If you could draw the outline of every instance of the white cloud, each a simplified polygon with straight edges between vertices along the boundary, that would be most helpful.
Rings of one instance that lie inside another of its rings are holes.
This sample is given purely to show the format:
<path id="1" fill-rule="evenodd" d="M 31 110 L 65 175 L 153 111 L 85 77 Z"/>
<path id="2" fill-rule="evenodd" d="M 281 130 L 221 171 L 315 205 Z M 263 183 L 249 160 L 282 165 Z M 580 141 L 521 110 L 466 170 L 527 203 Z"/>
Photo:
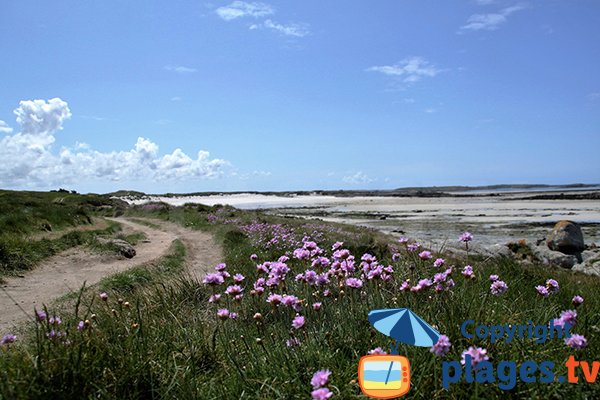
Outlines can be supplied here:
<path id="1" fill-rule="evenodd" d="M 251 30 L 264 28 L 272 30 L 287 36 L 302 37 L 306 36 L 310 34 L 309 25 L 307 24 L 300 24 L 294 23 L 286 24 L 282 24 L 275 22 L 270 19 L 266 19 L 263 23 L 259 24 L 254 24 L 249 27 Z"/>
<path id="2" fill-rule="evenodd" d="M 4 136 L 0 141 L 0 187 L 46 189 L 74 183 L 117 181 L 131 182 L 143 180 L 152 182 L 218 178 L 230 163 L 221 159 L 211 159 L 209 153 L 201 150 L 193 159 L 177 147 L 172 153 L 160 156 L 158 145 L 146 138 L 139 137 L 133 148 L 129 150 L 102 152 L 91 149 L 89 145 L 77 142 L 72 148 L 64 147 L 56 151 L 51 147 L 55 140 L 55 135 L 62 127 L 62 122 L 71 116 L 67 103 L 60 99 L 23 101 L 15 111 L 21 131 L 15 134 Z"/>
<path id="3" fill-rule="evenodd" d="M 374 181 L 374 179 L 368 178 L 370 177 L 361 171 L 359 171 L 355 173 L 355 174 L 343 177 L 343 181 L 347 183 L 354 184 L 362 184 L 369 183 Z"/>
<path id="4" fill-rule="evenodd" d="M 255 2 L 234 1 L 230 5 L 217 8 L 215 13 L 225 21 L 229 21 L 240 18 L 249 17 L 257 18 L 272 15 L 274 12 L 273 8 L 267 4 L 259 2 Z"/>
<path id="5" fill-rule="evenodd" d="M 489 5 L 494 3 L 496 1 L 494 0 L 475 0 L 475 2 L 479 5 Z"/>
<path id="6" fill-rule="evenodd" d="M 459 33 L 465 31 L 492 30 L 496 30 L 499 26 L 507 21 L 508 16 L 518 11 L 528 8 L 522 4 L 517 5 L 505 8 L 496 13 L 478 14 L 471 15 L 468 19 L 466 24 L 460 27 Z"/>
<path id="7" fill-rule="evenodd" d="M 193 73 L 197 72 L 197 69 L 189 67 L 184 66 L 168 65 L 167 65 L 163 68 L 168 71 L 173 72 L 180 74 L 184 74 Z"/>
<path id="8" fill-rule="evenodd" d="M 394 65 L 374 66 L 367 69 L 367 71 L 378 72 L 388 76 L 399 77 L 406 83 L 413 83 L 418 81 L 424 77 L 434 77 L 441 71 L 421 57 L 409 57 Z"/>
<path id="9" fill-rule="evenodd" d="M 0 121 L 0 133 L 12 133 L 13 129 L 5 122 L 1 120 Z"/>
<path id="10" fill-rule="evenodd" d="M 170 100 L 174 102 L 178 102 L 183 100 L 182 97 L 176 96 L 175 96 L 170 99 Z"/>

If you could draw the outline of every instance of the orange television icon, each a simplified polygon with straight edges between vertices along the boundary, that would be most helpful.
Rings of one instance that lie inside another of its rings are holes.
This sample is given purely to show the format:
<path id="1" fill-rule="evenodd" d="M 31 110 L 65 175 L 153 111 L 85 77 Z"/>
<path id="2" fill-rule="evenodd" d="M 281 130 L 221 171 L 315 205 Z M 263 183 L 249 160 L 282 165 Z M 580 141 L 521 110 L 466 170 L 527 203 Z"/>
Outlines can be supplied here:
<path id="1" fill-rule="evenodd" d="M 358 372 L 359 384 L 363 394 L 372 398 L 381 399 L 388 399 L 402 396 L 408 392 L 410 387 L 410 366 L 409 361 L 406 357 L 398 355 L 367 355 L 360 358 Z"/>

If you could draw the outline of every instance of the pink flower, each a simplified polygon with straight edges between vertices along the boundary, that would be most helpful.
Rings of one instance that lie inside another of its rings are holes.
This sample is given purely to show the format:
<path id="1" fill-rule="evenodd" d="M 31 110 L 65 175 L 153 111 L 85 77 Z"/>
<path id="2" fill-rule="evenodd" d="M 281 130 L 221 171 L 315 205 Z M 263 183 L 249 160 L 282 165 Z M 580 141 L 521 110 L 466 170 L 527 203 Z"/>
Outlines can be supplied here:
<path id="1" fill-rule="evenodd" d="M 47 317 L 47 314 L 43 311 L 39 311 L 35 310 L 36 316 L 37 321 L 40 322 L 45 321 Z"/>
<path id="2" fill-rule="evenodd" d="M 103 292 L 99 294 L 100 299 L 103 301 L 107 301 L 108 299 L 108 294 L 105 292 Z"/>
<path id="3" fill-rule="evenodd" d="M 464 233 L 460 235 L 459 240 L 460 241 L 465 242 L 465 243 L 469 242 L 473 240 L 473 236 L 472 234 L 468 232 L 464 232 Z"/>
<path id="4" fill-rule="evenodd" d="M 252 261 L 256 261 L 258 258 L 259 257 L 255 254 L 252 254 L 250 257 L 250 258 Z"/>
<path id="5" fill-rule="evenodd" d="M 313 400 L 326 400 L 332 397 L 333 393 L 327 388 L 321 388 L 314 390 L 311 392 L 311 396 Z"/>
<path id="6" fill-rule="evenodd" d="M 471 279 L 475 277 L 473 269 L 473 267 L 469 265 L 468 265 L 464 267 L 461 274 L 467 278 L 471 278 Z"/>
<path id="7" fill-rule="evenodd" d="M 224 279 L 222 275 L 219 273 L 208 273 L 204 278 L 202 282 L 207 285 L 212 285 L 210 286 L 219 285 L 223 283 L 224 283 Z"/>
<path id="8" fill-rule="evenodd" d="M 557 281 L 553 279 L 548 279 L 546 282 L 546 287 L 550 293 L 555 293 L 559 291 L 559 285 Z"/>
<path id="9" fill-rule="evenodd" d="M 293 319 L 292 324 L 293 328 L 298 329 L 302 328 L 305 324 L 305 318 L 304 316 L 296 315 L 297 316 Z"/>
<path id="10" fill-rule="evenodd" d="M 369 355 L 373 354 L 378 355 L 385 355 L 388 353 L 385 351 L 380 347 L 376 347 L 376 348 L 369 351 L 368 352 Z"/>
<path id="11" fill-rule="evenodd" d="M 410 252 L 414 252 L 416 251 L 420 248 L 420 244 L 416 243 L 412 243 L 414 244 L 410 244 L 407 246 L 407 250 Z"/>
<path id="12" fill-rule="evenodd" d="M 445 264 L 445 260 L 441 258 L 437 258 L 439 259 L 436 259 L 434 263 L 434 267 L 440 267 L 444 265 Z"/>
<path id="13" fill-rule="evenodd" d="M 565 339 L 565 344 L 570 347 L 577 350 L 581 350 L 587 346 L 587 339 L 582 335 L 576 334 L 572 334 L 570 337 Z"/>
<path id="14" fill-rule="evenodd" d="M 399 260 L 400 260 L 401 256 L 401 254 L 399 253 L 394 253 L 392 256 L 392 260 L 395 262 Z"/>
<path id="15" fill-rule="evenodd" d="M 227 294 L 234 296 L 241 294 L 243 290 L 243 288 L 238 285 L 232 285 L 228 287 L 227 288 L 225 291 Z"/>
<path id="16" fill-rule="evenodd" d="M 321 309 L 322 305 L 322 303 L 320 302 L 316 302 L 312 304 L 312 306 L 313 310 L 318 311 Z"/>
<path id="17" fill-rule="evenodd" d="M 494 280 L 490 287 L 491 293 L 494 295 L 501 295 L 505 293 L 508 289 L 507 285 L 504 281 L 498 280 L 495 281 Z"/>
<path id="18" fill-rule="evenodd" d="M 423 260 L 428 260 L 432 258 L 432 255 L 430 251 L 421 251 L 423 252 L 419 253 L 419 257 Z"/>
<path id="19" fill-rule="evenodd" d="M 406 237 L 400 237 L 398 240 L 398 242 L 404 244 L 408 242 L 410 240 Z"/>
<path id="20" fill-rule="evenodd" d="M 489 358 L 487 355 L 487 350 L 482 348 L 470 346 L 468 350 L 463 351 L 461 357 L 461 364 L 465 365 L 467 360 L 465 356 L 470 356 L 471 360 L 471 365 L 475 370 L 479 362 L 488 360 Z"/>
<path id="21" fill-rule="evenodd" d="M 238 313 L 232 312 L 229 315 L 230 319 L 236 320 L 238 317 Z"/>
<path id="22" fill-rule="evenodd" d="M 270 294 L 267 299 L 267 303 L 268 302 L 274 306 L 275 306 L 279 305 L 282 301 L 282 296 L 277 294 Z"/>
<path id="23" fill-rule="evenodd" d="M 245 278 L 243 275 L 238 273 L 239 274 L 235 274 L 233 278 L 234 282 L 239 283 L 243 282 Z"/>
<path id="24" fill-rule="evenodd" d="M 550 293 L 549 293 L 548 289 L 544 286 L 539 285 L 535 287 L 535 288 L 538 294 L 542 295 L 544 297 L 548 297 Z"/>
<path id="25" fill-rule="evenodd" d="M 358 289 L 359 287 L 360 289 L 363 285 L 363 284 L 362 280 L 355 278 L 350 278 L 346 279 L 346 286 Z"/>
<path id="26" fill-rule="evenodd" d="M 494 274 L 493 274 L 489 276 L 489 278 L 491 282 L 495 282 L 495 281 L 499 280 L 499 276 Z"/>
<path id="27" fill-rule="evenodd" d="M 221 298 L 221 294 L 214 294 L 210 296 L 208 301 L 211 303 L 217 303 L 219 302 Z"/>
<path id="28" fill-rule="evenodd" d="M 316 372 L 315 372 L 311 380 L 311 384 L 313 387 L 313 389 L 317 389 L 321 387 L 323 387 L 328 383 L 330 375 L 331 375 L 331 371 L 327 370 L 320 370 Z"/>
<path id="29" fill-rule="evenodd" d="M 225 263 L 221 263 L 216 266 L 215 265 L 215 270 L 218 271 L 224 271 L 226 269 L 226 265 Z"/>
<path id="30" fill-rule="evenodd" d="M 5 334 L 0 342 L 0 344 L 2 344 L 3 345 L 13 343 L 17 340 L 17 336 L 13 334 Z"/>
<path id="31" fill-rule="evenodd" d="M 574 296 L 572 300 L 572 304 L 576 307 L 582 304 L 583 304 L 584 300 L 582 296 L 577 295 L 575 296 Z"/>
<path id="32" fill-rule="evenodd" d="M 225 320 L 225 319 L 229 318 L 230 313 L 228 309 L 220 309 L 217 311 L 217 315 L 219 319 Z"/>
<path id="33" fill-rule="evenodd" d="M 451 347 L 451 344 L 448 337 L 445 335 L 440 335 L 440 336 L 437 342 L 431 347 L 430 351 L 439 357 L 443 356 L 449 352 Z"/>
<path id="34" fill-rule="evenodd" d="M 337 250 L 343 246 L 343 242 L 338 241 L 336 242 L 332 245 L 332 251 L 336 251 Z"/>

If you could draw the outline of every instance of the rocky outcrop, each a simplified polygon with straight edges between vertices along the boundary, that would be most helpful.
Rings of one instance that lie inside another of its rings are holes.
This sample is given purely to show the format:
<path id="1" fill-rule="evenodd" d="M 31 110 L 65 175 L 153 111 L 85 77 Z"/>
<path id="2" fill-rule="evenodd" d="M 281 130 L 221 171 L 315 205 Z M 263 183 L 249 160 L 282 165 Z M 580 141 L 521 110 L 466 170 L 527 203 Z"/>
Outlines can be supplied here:
<path id="1" fill-rule="evenodd" d="M 549 249 L 553 251 L 557 251 L 569 255 L 577 255 L 582 253 L 585 248 L 582 230 L 578 224 L 571 221 L 564 220 L 558 222 L 548 236 L 546 242 Z"/>
<path id="2" fill-rule="evenodd" d="M 132 258 L 136 255 L 136 251 L 131 244 L 124 240 L 120 239 L 108 239 L 98 238 L 98 242 L 109 246 L 113 248 L 119 254 L 126 258 Z"/>

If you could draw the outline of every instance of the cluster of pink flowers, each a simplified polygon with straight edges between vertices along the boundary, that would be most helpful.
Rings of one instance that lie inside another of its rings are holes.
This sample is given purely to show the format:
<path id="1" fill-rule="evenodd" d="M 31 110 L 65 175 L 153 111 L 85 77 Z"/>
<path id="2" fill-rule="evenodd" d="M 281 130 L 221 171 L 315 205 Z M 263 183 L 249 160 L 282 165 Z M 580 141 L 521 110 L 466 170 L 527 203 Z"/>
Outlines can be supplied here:
<path id="1" fill-rule="evenodd" d="M 557 281 L 553 279 L 548 279 L 545 286 L 539 285 L 535 287 L 535 289 L 539 295 L 540 295 L 544 297 L 548 297 L 552 294 L 553 294 L 557 293 L 560 289 L 559 285 Z"/>
<path id="2" fill-rule="evenodd" d="M 465 232 L 461 234 L 459 238 L 459 241 L 466 243 L 467 243 L 473 240 L 473 236 L 472 234 L 468 232 Z"/>
<path id="3" fill-rule="evenodd" d="M 470 356 L 472 368 L 476 370 L 478 363 L 489 360 L 489 358 L 487 355 L 487 350 L 479 347 L 470 346 L 467 350 L 463 351 L 461 355 L 461 364 L 465 365 L 467 361 L 467 356 Z"/>
<path id="4" fill-rule="evenodd" d="M 334 395 L 329 389 L 325 387 L 329 382 L 329 379 L 331 375 L 331 371 L 327 370 L 319 370 L 313 374 L 313 376 L 311 379 L 311 383 L 313 390 L 311 393 L 312 400 L 325 400 L 330 398 Z"/>
<path id="5" fill-rule="evenodd" d="M 450 350 L 451 348 L 451 344 L 449 339 L 448 336 L 444 335 L 440 335 L 440 336 L 437 342 L 431 347 L 430 351 L 439 357 L 446 355 Z"/>
<path id="6" fill-rule="evenodd" d="M 7 345 L 13 343 L 17 340 L 17 336 L 13 334 L 5 334 L 0 341 L 0 345 Z"/>
<path id="7" fill-rule="evenodd" d="M 491 282 L 492 282 L 490 286 L 490 290 L 492 294 L 498 296 L 503 294 L 508 290 L 508 286 L 504 281 L 500 280 L 498 275 L 492 274 L 489 278 Z"/>
<path id="8" fill-rule="evenodd" d="M 474 279 L 475 277 L 474 271 L 472 266 L 470 265 L 468 265 L 463 268 L 462 272 L 461 272 L 463 276 L 470 279 Z"/>
<path id="9" fill-rule="evenodd" d="M 576 334 L 572 334 L 570 337 L 565 339 L 565 344 L 570 347 L 576 350 L 580 350 L 586 347 L 587 345 L 587 339 L 582 335 Z"/>

